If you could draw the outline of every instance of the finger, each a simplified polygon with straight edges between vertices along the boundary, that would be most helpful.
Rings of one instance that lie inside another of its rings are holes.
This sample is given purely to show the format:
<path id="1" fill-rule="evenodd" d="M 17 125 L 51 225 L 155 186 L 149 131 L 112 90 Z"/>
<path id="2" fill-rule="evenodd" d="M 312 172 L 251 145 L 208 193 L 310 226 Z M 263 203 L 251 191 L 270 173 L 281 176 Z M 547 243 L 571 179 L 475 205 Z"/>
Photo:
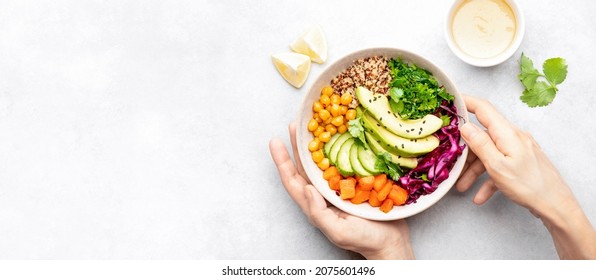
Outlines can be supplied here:
<path id="1" fill-rule="evenodd" d="M 519 132 L 522 133 L 524 135 L 527 140 L 528 141 L 529 141 L 534 148 L 538 148 L 540 150 L 542 149 L 540 145 L 539 144 L 529 132 L 525 131 L 523 132 Z"/>
<path id="2" fill-rule="evenodd" d="M 306 181 L 299 173 L 291 159 L 286 148 L 280 139 L 275 138 L 271 140 L 269 146 L 271 155 L 276 165 L 281 178 L 282 183 L 290 196 L 300 207 L 304 211 L 306 210 L 307 204 L 304 192 L 304 186 L 308 184 Z"/>
<path id="3" fill-rule="evenodd" d="M 493 141 L 501 152 L 506 155 L 512 155 L 521 147 L 517 135 L 517 128 L 501 115 L 492 104 L 485 100 L 470 96 L 464 96 L 464 98 L 468 111 L 475 114 L 478 120 L 487 130 Z"/>
<path id="4" fill-rule="evenodd" d="M 473 184 L 477 179 L 480 176 L 487 170 L 481 160 L 476 159 L 468 168 L 458 180 L 455 186 L 458 191 L 463 192 L 467 191 Z"/>
<path id="5" fill-rule="evenodd" d="M 470 123 L 467 123 L 462 126 L 461 130 L 461 134 L 464 140 L 470 148 L 482 162 L 485 166 L 490 163 L 490 161 L 502 158 L 503 154 L 499 151 L 492 140 L 489 135 L 474 124 Z"/>
<path id="6" fill-rule="evenodd" d="M 491 198 L 496 192 L 498 190 L 493 180 L 489 178 L 488 180 L 483 183 L 479 190 L 476 194 L 473 200 L 474 203 L 478 205 L 482 205 L 483 204 Z"/>
<path id="7" fill-rule="evenodd" d="M 294 122 L 290 123 L 288 128 L 289 130 L 291 144 L 294 157 L 298 171 L 304 178 L 307 178 L 305 171 L 301 162 L 297 148 L 296 137 L 296 124 L 297 123 Z"/>
<path id="8" fill-rule="evenodd" d="M 463 168 L 461 174 L 464 174 L 468 169 L 473 162 L 477 160 L 477 156 L 472 152 L 470 151 L 466 159 L 466 163 L 465 163 Z"/>

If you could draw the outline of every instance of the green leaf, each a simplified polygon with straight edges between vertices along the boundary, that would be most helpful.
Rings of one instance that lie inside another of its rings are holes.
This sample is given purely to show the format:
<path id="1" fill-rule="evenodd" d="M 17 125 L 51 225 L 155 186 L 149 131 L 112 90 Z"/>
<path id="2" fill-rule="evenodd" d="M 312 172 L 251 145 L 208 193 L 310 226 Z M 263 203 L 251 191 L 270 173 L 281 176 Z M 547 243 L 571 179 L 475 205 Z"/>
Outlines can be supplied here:
<path id="1" fill-rule="evenodd" d="M 381 170 L 382 172 L 387 174 L 392 179 L 396 181 L 404 174 L 403 170 L 397 165 L 395 163 L 391 162 L 391 156 L 386 152 L 383 153 L 378 155 L 377 156 L 377 160 L 375 164 L 375 168 Z"/>
<path id="2" fill-rule="evenodd" d="M 562 83 L 566 79 L 567 73 L 567 65 L 565 59 L 557 57 L 558 58 L 552 58 L 545 61 L 543 65 L 543 71 L 545 76 L 551 83 L 556 85 Z"/>
<path id="3" fill-rule="evenodd" d="M 544 81 L 537 81 L 532 89 L 527 89 L 521 94 L 523 95 L 519 98 L 530 107 L 538 107 L 545 106 L 549 104 L 553 101 L 556 94 L 556 89 L 548 83 Z"/>
<path id="4" fill-rule="evenodd" d="M 402 89 L 394 87 L 392 87 L 389 92 L 390 94 L 391 99 L 396 102 L 398 102 L 404 94 Z"/>
<path id="5" fill-rule="evenodd" d="M 451 119 L 449 115 L 443 115 L 441 116 L 440 117 L 440 118 L 442 121 L 443 122 L 442 127 L 444 127 L 450 124 L 451 120 Z"/>
<path id="6" fill-rule="evenodd" d="M 403 101 L 400 100 L 399 102 L 393 101 L 395 100 L 390 100 L 389 103 L 391 110 L 396 113 L 403 114 L 404 105 Z"/>
<path id="7" fill-rule="evenodd" d="M 525 88 L 520 97 L 520 99 L 530 107 L 534 107 L 545 106 L 551 103 L 554 99 L 558 90 L 556 86 L 564 81 L 567 75 L 567 64 L 563 58 L 550 58 L 543 63 L 543 74 L 534 68 L 532 61 L 522 53 L 520 61 L 520 73 L 518 76 Z"/>
<path id="8" fill-rule="evenodd" d="M 533 66 L 533 63 L 531 59 L 527 57 L 523 52 L 520 61 L 521 71 L 518 77 L 522 83 L 526 88 L 530 88 L 533 87 L 537 79 L 537 78 L 541 76 L 540 72 Z"/>
<path id="9" fill-rule="evenodd" d="M 364 130 L 365 132 L 365 130 L 362 124 L 361 118 L 360 117 L 355 119 L 348 122 L 348 131 L 352 136 L 353 137 L 359 140 L 364 147 L 368 148 L 368 145 L 365 139 Z"/>

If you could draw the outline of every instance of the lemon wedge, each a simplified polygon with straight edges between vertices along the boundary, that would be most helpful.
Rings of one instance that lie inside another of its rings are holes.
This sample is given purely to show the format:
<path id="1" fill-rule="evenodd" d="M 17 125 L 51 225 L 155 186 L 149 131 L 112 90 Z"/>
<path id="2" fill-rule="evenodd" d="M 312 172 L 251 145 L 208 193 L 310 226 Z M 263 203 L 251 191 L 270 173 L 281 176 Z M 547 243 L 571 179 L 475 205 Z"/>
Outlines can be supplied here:
<path id="1" fill-rule="evenodd" d="M 308 30 L 293 42 L 290 45 L 290 47 L 293 51 L 309 56 L 313 62 L 321 64 L 325 62 L 327 58 L 327 54 L 328 48 L 326 39 L 323 31 L 320 26 L 314 26 Z"/>
<path id="2" fill-rule="evenodd" d="M 272 55 L 272 61 L 276 68 L 284 79 L 294 87 L 299 88 L 304 84 L 307 78 L 310 71 L 311 65 L 311 61 L 310 57 L 302 54 L 296 53 L 286 52 L 288 53 L 281 53 Z"/>

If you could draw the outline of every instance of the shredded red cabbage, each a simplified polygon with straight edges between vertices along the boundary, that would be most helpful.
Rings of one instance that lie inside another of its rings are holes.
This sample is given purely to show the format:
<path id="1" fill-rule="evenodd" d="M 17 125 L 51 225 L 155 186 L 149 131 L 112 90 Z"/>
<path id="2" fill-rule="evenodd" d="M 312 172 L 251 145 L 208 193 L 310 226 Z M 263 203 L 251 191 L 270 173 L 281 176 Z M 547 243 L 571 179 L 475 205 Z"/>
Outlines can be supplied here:
<path id="1" fill-rule="evenodd" d="M 438 131 L 433 134 L 439 138 L 440 143 L 439 146 L 419 160 L 417 167 L 411 170 L 403 176 L 399 180 L 402 187 L 408 191 L 409 195 L 406 204 L 415 203 L 420 196 L 429 194 L 435 191 L 440 183 L 449 177 L 449 172 L 454 165 L 459 155 L 461 155 L 466 144 L 459 146 L 460 134 L 458 125 L 459 121 L 459 117 L 457 114 L 457 110 L 453 102 L 449 103 L 444 101 L 434 115 L 441 116 L 448 115 L 451 119 L 449 125 L 443 127 Z M 427 176 L 423 180 L 423 175 Z"/>

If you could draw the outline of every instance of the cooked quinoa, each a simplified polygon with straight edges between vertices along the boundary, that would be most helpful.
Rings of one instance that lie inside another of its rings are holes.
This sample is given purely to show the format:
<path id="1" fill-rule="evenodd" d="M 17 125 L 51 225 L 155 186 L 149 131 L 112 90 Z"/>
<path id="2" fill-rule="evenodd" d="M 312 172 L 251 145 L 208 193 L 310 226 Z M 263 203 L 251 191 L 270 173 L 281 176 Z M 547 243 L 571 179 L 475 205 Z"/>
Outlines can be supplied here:
<path id="1" fill-rule="evenodd" d="M 351 108 L 356 108 L 359 104 L 355 95 L 355 91 L 356 87 L 361 86 L 365 87 L 374 92 L 378 93 L 387 94 L 391 77 L 387 58 L 382 56 L 373 56 L 356 60 L 356 61 L 332 80 L 331 85 L 334 91 L 335 92 L 341 94 L 348 93 L 352 95 L 353 99 L 352 103 L 348 106 Z"/>

